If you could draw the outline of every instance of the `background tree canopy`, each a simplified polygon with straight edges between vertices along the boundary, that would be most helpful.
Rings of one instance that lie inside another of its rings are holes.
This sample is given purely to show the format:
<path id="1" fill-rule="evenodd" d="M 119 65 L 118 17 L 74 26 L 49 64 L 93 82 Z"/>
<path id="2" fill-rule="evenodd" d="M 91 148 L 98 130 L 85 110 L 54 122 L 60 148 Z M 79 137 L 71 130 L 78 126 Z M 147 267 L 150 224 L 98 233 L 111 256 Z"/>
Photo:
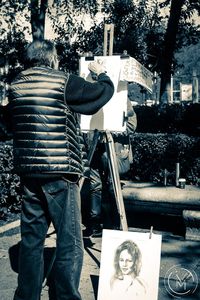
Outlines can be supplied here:
<path id="1" fill-rule="evenodd" d="M 180 55 L 174 55 L 177 53 L 186 53 L 191 50 L 190 46 L 195 45 L 199 42 L 200 30 L 199 24 L 194 22 L 192 18 L 195 14 L 199 18 L 200 10 L 200 3 L 195 0 L 139 0 L 141 1 L 127 0 L 94 1 L 88 0 L 77 1 L 55 0 L 46 0 L 42 1 L 36 0 L 2 0 L 0 4 L 1 27 L 0 28 L 0 43 L 1 57 L 0 64 L 3 65 L 6 59 L 11 67 L 12 76 L 23 67 L 23 58 L 24 48 L 29 40 L 45 37 L 46 32 L 51 32 L 51 37 L 56 41 L 60 60 L 60 67 L 67 71 L 78 73 L 78 59 L 81 54 L 90 51 L 97 55 L 102 55 L 103 51 L 103 36 L 105 23 L 114 23 L 114 54 L 120 54 L 125 50 L 142 64 L 161 75 L 161 103 L 168 100 L 166 92 L 170 79 L 170 75 L 182 64 Z M 187 68 L 187 63 L 184 63 L 184 67 Z"/>

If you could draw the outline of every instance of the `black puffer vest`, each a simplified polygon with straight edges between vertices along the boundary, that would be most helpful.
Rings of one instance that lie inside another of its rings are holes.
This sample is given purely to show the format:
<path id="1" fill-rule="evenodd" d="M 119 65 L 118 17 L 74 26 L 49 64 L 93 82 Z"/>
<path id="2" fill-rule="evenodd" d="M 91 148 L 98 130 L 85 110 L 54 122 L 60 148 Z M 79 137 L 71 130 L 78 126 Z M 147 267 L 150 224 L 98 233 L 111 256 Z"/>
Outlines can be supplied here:
<path id="1" fill-rule="evenodd" d="M 10 104 L 12 113 L 14 137 L 13 145 L 14 157 L 14 163 L 16 172 L 20 174 L 40 174 L 47 173 L 64 174 L 62 173 L 81 175 L 83 170 L 81 156 L 81 146 L 79 143 L 79 135 L 77 135 L 78 117 L 76 113 L 72 112 L 64 102 L 64 89 L 68 79 L 68 75 L 60 71 L 56 71 L 47 67 L 35 67 L 22 72 L 11 85 L 10 90 Z"/>

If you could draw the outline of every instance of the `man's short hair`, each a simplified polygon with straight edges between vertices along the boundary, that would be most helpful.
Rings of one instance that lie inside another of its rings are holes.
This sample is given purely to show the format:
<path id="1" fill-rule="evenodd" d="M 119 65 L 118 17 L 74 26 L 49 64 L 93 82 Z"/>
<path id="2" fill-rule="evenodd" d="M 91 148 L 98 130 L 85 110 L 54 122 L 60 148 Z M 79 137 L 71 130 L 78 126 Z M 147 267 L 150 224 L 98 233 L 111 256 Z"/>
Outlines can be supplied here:
<path id="1" fill-rule="evenodd" d="M 40 65 L 51 66 L 57 55 L 56 47 L 55 47 L 54 43 L 48 40 L 35 40 L 37 41 L 33 41 L 27 48 L 26 55 L 26 65 L 30 67 Z"/>

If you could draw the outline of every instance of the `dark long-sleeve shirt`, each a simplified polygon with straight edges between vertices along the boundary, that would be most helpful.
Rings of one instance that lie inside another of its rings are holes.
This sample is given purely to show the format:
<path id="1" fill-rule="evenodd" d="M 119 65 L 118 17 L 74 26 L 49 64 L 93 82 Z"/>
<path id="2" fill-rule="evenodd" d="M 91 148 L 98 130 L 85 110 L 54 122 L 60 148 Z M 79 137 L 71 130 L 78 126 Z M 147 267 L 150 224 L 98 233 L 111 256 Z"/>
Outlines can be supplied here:
<path id="1" fill-rule="evenodd" d="M 70 109 L 78 113 L 89 115 L 94 114 L 106 104 L 111 98 L 114 92 L 114 85 L 110 79 L 105 73 L 101 73 L 98 77 L 97 82 L 90 82 L 78 76 L 74 75 L 70 75 L 67 83 L 65 89 L 65 100 Z"/>

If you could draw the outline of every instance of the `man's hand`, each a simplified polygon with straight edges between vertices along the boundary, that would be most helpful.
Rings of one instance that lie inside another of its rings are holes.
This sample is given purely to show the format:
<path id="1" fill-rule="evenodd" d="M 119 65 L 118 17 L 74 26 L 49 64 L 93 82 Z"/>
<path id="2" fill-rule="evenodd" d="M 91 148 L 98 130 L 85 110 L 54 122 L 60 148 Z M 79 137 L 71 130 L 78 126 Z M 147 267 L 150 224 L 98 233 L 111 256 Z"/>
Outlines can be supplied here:
<path id="1" fill-rule="evenodd" d="M 104 73 L 106 72 L 105 67 L 106 66 L 104 66 L 100 63 L 96 61 L 92 61 L 94 62 L 89 63 L 88 68 L 91 72 L 92 73 L 93 73 L 98 76 L 99 74 Z"/>

